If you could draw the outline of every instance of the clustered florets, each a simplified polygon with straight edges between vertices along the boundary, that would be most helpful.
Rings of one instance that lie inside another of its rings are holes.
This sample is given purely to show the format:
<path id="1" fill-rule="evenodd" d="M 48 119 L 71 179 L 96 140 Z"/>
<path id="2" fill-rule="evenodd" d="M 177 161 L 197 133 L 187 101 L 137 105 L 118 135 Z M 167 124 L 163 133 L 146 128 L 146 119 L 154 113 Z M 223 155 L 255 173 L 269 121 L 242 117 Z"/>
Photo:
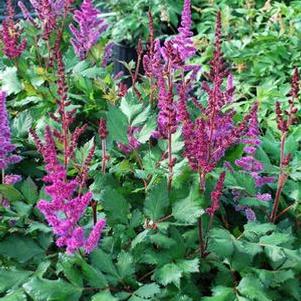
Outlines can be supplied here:
<path id="1" fill-rule="evenodd" d="M 5 170 L 8 166 L 9 164 L 13 164 L 17 163 L 21 160 L 20 156 L 19 156 L 12 154 L 16 147 L 11 142 L 11 136 L 9 124 L 8 116 L 6 108 L 6 94 L 4 91 L 0 91 L 0 170 Z"/>
<path id="2" fill-rule="evenodd" d="M 92 193 L 88 192 L 82 195 L 76 192 L 81 185 L 81 181 L 77 179 L 68 180 L 67 176 L 67 172 L 65 168 L 59 161 L 57 157 L 57 153 L 52 131 L 48 125 L 45 130 L 45 143 L 43 144 L 38 138 L 36 134 L 32 132 L 34 139 L 39 150 L 42 154 L 46 164 L 45 168 L 47 173 L 43 180 L 47 185 L 45 189 L 47 194 L 51 196 L 51 202 L 44 200 L 39 201 L 38 206 L 39 210 L 43 213 L 47 221 L 52 228 L 54 233 L 58 237 L 56 243 L 60 247 L 67 247 L 67 253 L 73 253 L 82 247 L 88 254 L 96 247 L 102 232 L 105 226 L 105 220 L 102 219 L 98 221 L 92 230 L 88 238 L 85 237 L 83 228 L 78 225 L 80 218 L 84 213 L 92 198 Z"/>
<path id="3" fill-rule="evenodd" d="M 11 59 L 15 59 L 19 57 L 24 51 L 26 47 L 27 43 L 26 39 L 21 40 L 21 35 L 22 31 L 16 26 L 14 19 L 15 14 L 14 9 L 12 4 L 12 0 L 7 0 L 7 16 L 3 22 L 2 21 L 1 39 L 3 43 L 3 51 L 6 56 Z"/>
<path id="4" fill-rule="evenodd" d="M 74 11 L 74 21 L 78 24 L 78 28 L 71 24 L 70 29 L 73 35 L 71 42 L 74 48 L 76 54 L 81 60 L 85 59 L 90 49 L 96 44 L 99 39 L 101 35 L 108 27 L 108 25 L 105 20 L 99 17 L 100 11 L 93 6 L 92 0 L 84 0 L 79 10 Z"/>

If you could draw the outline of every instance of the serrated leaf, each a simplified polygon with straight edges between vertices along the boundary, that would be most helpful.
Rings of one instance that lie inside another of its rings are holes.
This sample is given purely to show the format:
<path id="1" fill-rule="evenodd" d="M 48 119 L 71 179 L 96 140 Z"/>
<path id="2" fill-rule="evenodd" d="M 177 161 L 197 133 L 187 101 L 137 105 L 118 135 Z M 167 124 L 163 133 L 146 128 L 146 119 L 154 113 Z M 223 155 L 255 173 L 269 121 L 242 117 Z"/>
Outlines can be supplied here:
<path id="1" fill-rule="evenodd" d="M 15 94 L 19 93 L 22 89 L 23 88 L 21 83 L 17 75 L 17 68 L 15 67 L 6 67 L 6 69 L 0 73 L 0 78 L 2 82 L 2 87 L 1 89 L 7 92 L 8 95 Z"/>
<path id="2" fill-rule="evenodd" d="M 146 284 L 144 285 L 134 292 L 134 294 L 140 297 L 148 299 L 153 297 L 157 294 L 160 293 L 160 289 L 159 285 L 155 283 L 150 283 L 152 284 Z"/>
<path id="3" fill-rule="evenodd" d="M 136 136 L 136 137 L 141 144 L 142 142 L 142 144 L 146 142 L 150 139 L 152 133 L 156 130 L 157 124 L 157 122 L 155 116 L 149 116 L 148 119 L 142 128 Z"/>
<path id="4" fill-rule="evenodd" d="M 182 200 L 175 203 L 172 210 L 172 213 L 174 217 L 177 221 L 182 222 L 189 224 L 195 224 L 197 221 L 198 217 L 200 217 L 204 212 L 200 205 L 189 196 L 187 198 Z"/>
<path id="5" fill-rule="evenodd" d="M 107 274 L 109 274 L 116 277 L 117 278 L 119 278 L 119 275 L 117 270 L 112 260 L 110 255 L 105 253 L 103 250 L 99 249 L 98 249 L 91 253 L 91 262 L 94 267 Z"/>
<path id="6" fill-rule="evenodd" d="M 13 135 L 16 137 L 18 137 L 23 138 L 27 136 L 32 125 L 33 120 L 31 115 L 29 111 L 23 111 L 15 118 L 14 118 L 12 126 Z"/>
<path id="7" fill-rule="evenodd" d="M 151 220 L 155 221 L 159 219 L 164 216 L 166 209 L 167 208 L 169 204 L 169 200 L 167 188 L 167 183 L 163 180 L 158 184 L 154 185 L 147 193 L 147 195 L 145 201 L 144 211 L 147 216 L 151 218 Z"/>
<path id="8" fill-rule="evenodd" d="M 128 215 L 129 205 L 122 195 L 115 190 L 110 187 L 108 187 L 108 188 L 104 190 L 102 194 L 103 206 L 108 218 L 110 224 L 111 223 L 122 223 L 126 224 L 128 221 Z"/>
<path id="9" fill-rule="evenodd" d="M 127 134 L 128 128 L 128 122 L 126 116 L 117 108 L 113 106 L 110 106 L 109 109 L 107 116 L 107 125 L 109 134 L 109 138 L 113 141 L 121 142 L 127 144 L 128 142 Z"/>
<path id="10" fill-rule="evenodd" d="M 61 279 L 57 280 L 50 280 L 34 277 L 32 279 L 23 285 L 23 287 L 27 294 L 31 296 L 34 301 L 43 301 L 47 300 L 56 301 L 75 301 L 79 300 L 82 292 L 82 288 L 76 287 Z"/>
<path id="11" fill-rule="evenodd" d="M 118 272 L 121 278 L 124 279 L 129 276 L 131 276 L 135 271 L 134 261 L 132 256 L 131 254 L 124 251 L 122 251 L 119 255 L 118 257 L 116 267 L 117 265 Z"/>
<path id="12" fill-rule="evenodd" d="M 171 283 L 175 284 L 178 288 L 180 285 L 180 280 L 182 276 L 182 271 L 177 265 L 173 263 L 168 263 L 170 264 L 167 264 L 157 270 L 154 275 L 156 281 L 165 286 Z"/>
<path id="13" fill-rule="evenodd" d="M 135 116 L 139 114 L 142 110 L 143 109 L 143 105 L 138 103 L 136 103 L 133 101 L 135 98 L 132 91 L 131 91 L 124 96 L 126 97 L 123 97 L 120 104 L 120 108 L 124 115 L 127 116 L 128 122 L 129 124 L 134 125 L 132 122 Z"/>
<path id="14" fill-rule="evenodd" d="M 22 200 L 23 198 L 22 194 L 16 189 L 12 186 L 10 185 L 0 184 L 0 194 L 4 196 L 4 198 L 5 198 L 11 202 L 16 202 Z"/>
<path id="15" fill-rule="evenodd" d="M 178 260 L 176 261 L 176 265 L 181 269 L 184 274 L 194 273 L 199 272 L 199 260 L 200 259 L 196 258 L 191 260 L 184 259 Z"/>
<path id="16" fill-rule="evenodd" d="M 0 297 L 0 301 L 27 301 L 27 299 L 26 295 L 23 290 L 17 290 L 19 291 L 15 291 L 11 292 L 3 297 L 1 299 Z"/>
<path id="17" fill-rule="evenodd" d="M 92 296 L 92 297 L 91 301 L 118 301 L 118 299 L 113 296 L 112 295 L 109 291 L 104 291 L 102 292 L 95 294 L 97 295 Z"/>
<path id="18" fill-rule="evenodd" d="M 214 296 L 208 297 L 204 297 L 200 300 L 203 301 L 234 301 L 236 300 L 233 288 L 222 286 L 217 286 L 212 289 L 213 295 Z"/>
<path id="19" fill-rule="evenodd" d="M 28 203 L 35 204 L 38 199 L 38 190 L 36 185 L 30 177 L 29 177 L 22 183 L 21 187 L 21 191 L 26 200 L 30 202 Z"/>
<path id="20" fill-rule="evenodd" d="M 250 300 L 263 301 L 272 301 L 266 293 L 265 289 L 261 283 L 258 279 L 252 276 L 248 275 L 241 280 L 237 288 L 240 294 L 250 299 Z"/>
<path id="21" fill-rule="evenodd" d="M 291 234 L 287 233 L 283 233 L 275 232 L 269 235 L 266 235 L 260 238 L 260 243 L 262 244 L 266 244 L 278 246 L 290 242 L 290 243 L 293 242 L 294 239 Z"/>
<path id="22" fill-rule="evenodd" d="M 8 269 L 0 268 L 0 291 L 1 293 L 13 288 L 17 287 L 25 282 L 32 273 L 31 271 L 20 270 L 12 269 Z"/>
<path id="23" fill-rule="evenodd" d="M 7 256 L 7 257 L 15 259 L 21 263 L 24 263 L 36 256 L 38 256 L 44 253 L 43 249 L 39 247 L 39 246 L 34 240 L 30 238 L 17 235 L 10 235 L 9 237 L 3 240 L 2 241 L 0 245 L 0 255 Z"/>
<path id="24" fill-rule="evenodd" d="M 141 126 L 141 124 L 143 124 L 149 117 L 151 110 L 151 108 L 149 104 L 142 112 L 135 117 L 131 123 L 132 126 Z"/>
<path id="25" fill-rule="evenodd" d="M 80 270 L 76 264 L 77 258 L 68 256 L 64 254 L 59 254 L 59 260 L 57 264 L 57 271 L 59 272 L 63 272 L 64 275 L 73 285 L 81 287 L 83 284 L 83 279 L 82 274 Z"/>
<path id="26" fill-rule="evenodd" d="M 131 244 L 131 248 L 135 248 L 138 244 L 142 243 L 149 235 L 150 230 L 148 229 L 145 230 L 137 235 L 134 239 Z"/>

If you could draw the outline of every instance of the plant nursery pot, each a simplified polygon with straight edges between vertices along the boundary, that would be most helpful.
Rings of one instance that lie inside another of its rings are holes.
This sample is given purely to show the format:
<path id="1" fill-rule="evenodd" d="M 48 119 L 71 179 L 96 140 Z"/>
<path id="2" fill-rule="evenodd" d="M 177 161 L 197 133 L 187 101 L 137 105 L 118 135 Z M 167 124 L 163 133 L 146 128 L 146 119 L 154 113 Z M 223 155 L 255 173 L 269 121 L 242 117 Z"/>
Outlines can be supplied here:
<path id="1" fill-rule="evenodd" d="M 6 1 L 2 0 L 4 1 L 0 1 L 0 21 L 4 20 L 6 16 Z M 17 4 L 19 0 L 13 0 L 13 6 L 15 10 L 16 14 L 16 18 L 18 19 L 23 17 L 23 15 L 18 5 Z M 34 10 L 29 0 L 22 0 L 23 4 L 26 6 L 30 13 L 33 13 Z"/>
<path id="2" fill-rule="evenodd" d="M 121 63 L 123 62 L 128 63 L 131 61 L 137 62 L 137 53 L 135 47 L 128 46 L 128 45 L 122 42 L 118 44 L 114 44 L 112 58 L 114 66 L 114 75 L 116 75 L 121 72 L 123 72 L 124 76 L 128 77 L 127 78 L 123 80 L 123 83 L 127 85 L 129 88 L 132 84 L 132 81 L 129 72 L 126 67 Z"/>

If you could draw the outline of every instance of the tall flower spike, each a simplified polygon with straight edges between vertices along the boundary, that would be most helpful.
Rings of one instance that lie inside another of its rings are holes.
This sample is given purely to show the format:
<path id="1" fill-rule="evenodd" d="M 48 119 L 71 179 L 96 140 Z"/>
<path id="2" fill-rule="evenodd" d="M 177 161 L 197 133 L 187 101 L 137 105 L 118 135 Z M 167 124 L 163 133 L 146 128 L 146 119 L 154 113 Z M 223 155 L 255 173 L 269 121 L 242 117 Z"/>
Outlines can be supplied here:
<path id="1" fill-rule="evenodd" d="M 35 141 L 44 158 L 46 165 L 45 167 L 47 174 L 43 179 L 46 184 L 46 193 L 51 197 L 51 201 L 40 200 L 37 205 L 38 209 L 42 212 L 57 238 L 56 243 L 58 247 L 66 247 L 67 254 L 71 254 L 80 249 L 84 249 L 88 254 L 96 247 L 105 224 L 105 220 L 101 220 L 94 227 L 91 232 L 90 236 L 86 239 L 84 235 L 84 230 L 78 224 L 81 217 L 84 213 L 92 198 L 92 193 L 88 192 L 82 195 L 74 196 L 80 187 L 79 181 L 75 179 L 67 179 L 67 171 L 59 161 L 52 130 L 48 126 L 45 130 L 45 140 L 44 144 L 38 139 L 36 134 L 32 135 Z"/>
<path id="2" fill-rule="evenodd" d="M 277 189 L 272 211 L 270 217 L 270 222 L 275 222 L 277 218 L 277 215 L 280 199 L 281 194 L 287 180 L 288 176 L 286 169 L 289 164 L 292 157 L 291 153 L 285 154 L 285 148 L 287 136 L 290 128 L 296 121 L 296 114 L 298 109 L 295 105 L 296 100 L 298 100 L 300 89 L 299 87 L 300 83 L 299 73 L 297 68 L 295 68 L 292 78 L 291 85 L 291 90 L 290 95 L 291 97 L 288 102 L 289 104 L 289 108 L 287 111 L 283 111 L 280 106 L 279 102 L 276 103 L 276 112 L 277 118 L 278 128 L 281 132 L 280 155 L 280 173 L 279 173 Z"/>
<path id="3" fill-rule="evenodd" d="M 56 27 L 57 23 L 57 13 L 53 8 L 52 4 L 50 0 L 30 0 L 30 1 L 36 12 L 39 19 L 42 23 L 43 35 L 44 40 L 48 40 L 51 34 Z"/>
<path id="4" fill-rule="evenodd" d="M 0 170 L 5 170 L 8 166 L 9 164 L 13 164 L 18 163 L 21 159 L 20 157 L 12 154 L 12 153 L 15 149 L 15 147 L 11 142 L 11 136 L 9 124 L 8 115 L 6 108 L 6 93 L 2 91 L 0 91 Z"/>
<path id="5" fill-rule="evenodd" d="M 82 61 L 86 58 L 88 53 L 93 46 L 97 43 L 101 35 L 108 27 L 108 25 L 105 20 L 99 17 L 100 11 L 93 6 L 92 0 L 84 0 L 80 7 L 80 9 L 75 11 L 74 16 L 74 21 L 78 24 L 78 28 L 71 24 L 70 27 L 73 37 L 71 40 L 71 42 L 74 48 L 76 54 Z"/>
<path id="6" fill-rule="evenodd" d="M 206 211 L 210 216 L 214 216 L 215 212 L 220 208 L 220 200 L 222 193 L 226 173 L 224 172 L 222 172 L 219 177 L 218 181 L 214 190 L 211 194 L 211 205 Z"/>
<path id="7" fill-rule="evenodd" d="M 178 29 L 178 34 L 173 41 L 173 45 L 177 50 L 180 54 L 182 61 L 185 61 L 191 57 L 195 55 L 196 51 L 195 47 L 193 44 L 192 38 L 193 34 L 191 30 L 192 23 L 191 16 L 191 1 L 189 0 L 184 0 L 184 4 L 182 14 L 181 21 L 181 25 Z"/>
<path id="8" fill-rule="evenodd" d="M 208 96 L 207 101 L 207 106 L 201 106 L 196 100 L 195 103 L 200 112 L 200 116 L 192 121 L 187 109 L 183 109 L 183 97 L 180 98 L 181 108 L 181 113 L 178 117 L 182 118 L 183 125 L 182 129 L 185 146 L 185 156 L 188 158 L 191 168 L 199 173 L 200 177 L 200 186 L 201 190 L 205 190 L 205 180 L 207 173 L 213 170 L 219 161 L 224 155 L 227 149 L 239 141 L 246 131 L 249 115 L 245 116 L 242 122 L 237 125 L 234 124 L 234 110 L 225 110 L 225 105 L 231 101 L 234 90 L 233 82 L 231 76 L 229 79 L 229 72 L 226 68 L 224 62 L 221 47 L 221 13 L 218 11 L 216 24 L 215 43 L 215 48 L 213 57 L 209 64 L 211 65 L 210 72 L 205 76 L 210 80 L 207 82 L 203 82 L 203 89 Z M 226 89 L 223 88 L 223 83 L 227 80 L 228 84 Z"/>
<path id="9" fill-rule="evenodd" d="M 22 31 L 19 29 L 17 27 L 14 20 L 14 16 L 15 14 L 12 2 L 12 0 L 7 0 L 7 17 L 2 23 L 1 39 L 3 43 L 3 51 L 6 56 L 11 59 L 15 59 L 19 57 L 24 51 L 27 43 L 25 39 L 22 40 L 20 39 Z"/>

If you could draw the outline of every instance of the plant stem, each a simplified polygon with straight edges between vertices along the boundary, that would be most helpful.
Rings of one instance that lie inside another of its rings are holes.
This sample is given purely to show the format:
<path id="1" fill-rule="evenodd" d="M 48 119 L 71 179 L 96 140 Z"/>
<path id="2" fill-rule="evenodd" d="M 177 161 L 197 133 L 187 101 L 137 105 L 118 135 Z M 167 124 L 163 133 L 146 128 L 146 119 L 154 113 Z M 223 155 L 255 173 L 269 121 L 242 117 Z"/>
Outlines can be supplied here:
<path id="1" fill-rule="evenodd" d="M 106 143 L 106 139 L 102 139 L 102 173 L 105 174 L 106 172 L 106 166 L 107 158 Z"/>
<path id="2" fill-rule="evenodd" d="M 285 155 L 284 151 L 287 133 L 285 133 L 287 132 L 283 133 L 281 138 L 280 157 L 280 173 L 279 175 L 277 189 L 274 202 L 272 211 L 270 217 L 270 221 L 274 224 L 277 218 L 277 214 L 280 201 L 280 197 L 284 186 L 287 179 L 287 175 L 284 169 L 285 167 L 284 165 Z"/>
<path id="3" fill-rule="evenodd" d="M 200 257 L 203 258 L 205 257 L 205 244 L 203 230 L 202 219 L 200 216 L 198 219 L 198 231 L 199 243 Z"/>
<path id="4" fill-rule="evenodd" d="M 5 170 L 3 169 L 1 170 L 2 178 L 2 184 L 4 184 L 5 172 Z"/>
<path id="5" fill-rule="evenodd" d="M 172 135 L 170 131 L 169 130 L 168 137 L 168 166 L 169 170 L 168 185 L 168 189 L 170 192 L 171 188 L 173 175 L 173 166 L 172 149 Z"/>

